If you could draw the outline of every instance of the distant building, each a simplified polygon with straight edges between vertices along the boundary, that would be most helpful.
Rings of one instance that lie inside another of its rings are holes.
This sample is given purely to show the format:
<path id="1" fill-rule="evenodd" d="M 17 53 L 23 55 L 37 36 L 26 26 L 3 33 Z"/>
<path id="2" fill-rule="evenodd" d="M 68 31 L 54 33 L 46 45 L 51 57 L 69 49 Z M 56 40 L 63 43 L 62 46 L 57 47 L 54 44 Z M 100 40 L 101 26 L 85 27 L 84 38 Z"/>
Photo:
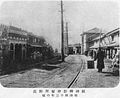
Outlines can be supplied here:
<path id="1" fill-rule="evenodd" d="M 79 43 L 75 44 L 72 44 L 68 45 L 68 50 L 69 54 L 81 54 L 81 44 Z"/>
<path id="2" fill-rule="evenodd" d="M 81 46 L 81 53 L 83 54 L 87 51 L 89 51 L 90 47 L 93 46 L 94 43 L 90 41 L 93 41 L 91 40 L 100 36 L 100 34 L 104 34 L 100 32 L 102 31 L 98 28 L 94 28 L 92 29 L 91 29 L 82 33 L 81 36 L 81 40 L 82 38 L 81 43 L 82 41 Z"/>

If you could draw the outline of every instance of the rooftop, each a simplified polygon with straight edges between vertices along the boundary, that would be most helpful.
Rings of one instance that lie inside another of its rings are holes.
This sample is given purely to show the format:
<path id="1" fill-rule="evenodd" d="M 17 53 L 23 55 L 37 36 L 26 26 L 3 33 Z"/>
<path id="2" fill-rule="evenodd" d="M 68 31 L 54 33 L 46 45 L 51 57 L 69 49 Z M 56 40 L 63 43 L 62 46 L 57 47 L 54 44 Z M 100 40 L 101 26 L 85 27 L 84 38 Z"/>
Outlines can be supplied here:
<path id="1" fill-rule="evenodd" d="M 84 32 L 82 33 L 101 33 L 101 29 L 100 29 L 96 27 L 94 28 Z"/>

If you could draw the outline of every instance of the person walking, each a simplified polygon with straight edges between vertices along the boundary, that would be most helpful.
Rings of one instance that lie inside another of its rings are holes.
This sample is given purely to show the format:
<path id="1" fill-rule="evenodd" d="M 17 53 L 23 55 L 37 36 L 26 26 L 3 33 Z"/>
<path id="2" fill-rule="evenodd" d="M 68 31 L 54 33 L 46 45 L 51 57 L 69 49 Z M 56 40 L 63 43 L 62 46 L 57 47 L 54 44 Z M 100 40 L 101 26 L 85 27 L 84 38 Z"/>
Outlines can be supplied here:
<path id="1" fill-rule="evenodd" d="M 97 66 L 98 72 L 102 72 L 102 70 L 104 67 L 104 60 L 105 54 L 102 50 L 101 47 L 99 47 L 95 60 L 97 60 Z"/>

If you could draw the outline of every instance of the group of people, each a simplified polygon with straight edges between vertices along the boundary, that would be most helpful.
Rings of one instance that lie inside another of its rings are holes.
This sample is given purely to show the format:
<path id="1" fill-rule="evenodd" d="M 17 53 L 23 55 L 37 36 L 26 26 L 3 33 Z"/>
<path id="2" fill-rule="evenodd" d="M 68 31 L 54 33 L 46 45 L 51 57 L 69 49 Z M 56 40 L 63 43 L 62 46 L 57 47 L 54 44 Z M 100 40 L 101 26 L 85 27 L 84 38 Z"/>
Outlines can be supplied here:
<path id="1" fill-rule="evenodd" d="M 97 61 L 97 66 L 98 72 L 102 72 L 102 69 L 106 68 L 105 67 L 104 63 L 104 59 L 106 56 L 104 50 L 100 47 L 99 47 L 97 52 L 93 51 L 94 53 L 94 57 L 91 58 L 94 58 L 94 61 L 98 60 Z M 113 72 L 117 70 L 118 73 L 119 69 L 119 63 L 120 51 L 118 50 L 114 55 L 113 59 L 112 60 L 112 64 L 110 65 L 113 69 Z M 117 69 L 116 70 L 116 68 L 117 68 Z"/>
<path id="2" fill-rule="evenodd" d="M 31 58 L 35 60 L 38 59 L 42 58 L 42 53 L 41 53 L 38 51 L 34 51 L 31 56 Z"/>

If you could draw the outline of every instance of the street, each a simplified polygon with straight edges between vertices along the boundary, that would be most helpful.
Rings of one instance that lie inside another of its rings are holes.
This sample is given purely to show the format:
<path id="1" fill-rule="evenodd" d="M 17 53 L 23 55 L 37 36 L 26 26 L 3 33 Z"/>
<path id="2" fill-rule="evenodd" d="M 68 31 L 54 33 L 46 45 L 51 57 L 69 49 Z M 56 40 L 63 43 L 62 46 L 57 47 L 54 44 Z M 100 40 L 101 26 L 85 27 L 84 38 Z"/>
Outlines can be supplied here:
<path id="1" fill-rule="evenodd" d="M 92 69 L 88 69 L 87 66 L 87 59 L 89 58 L 83 55 L 69 55 L 69 56 L 65 58 L 65 62 L 54 65 L 46 64 L 42 65 L 47 68 L 47 67 L 51 67 L 50 68 L 49 70 L 45 69 L 38 69 L 34 68 L 30 70 L 24 71 L 26 72 L 21 72 L 6 76 L 1 76 L 0 79 L 1 84 L 5 87 L 8 87 L 13 88 L 11 87 L 20 88 L 69 88 L 67 87 L 76 88 L 82 88 L 107 87 L 114 87 L 118 85 L 119 83 L 119 76 L 113 76 L 107 69 L 110 64 L 105 59 L 105 68 L 102 73 L 98 73 L 96 67 Z M 77 74 L 78 74 L 78 75 L 74 82 L 73 83 L 71 82 L 73 81 Z M 79 71 L 80 71 L 79 75 L 78 73 Z M 72 83 L 72 85 L 70 84 Z"/>
<path id="2" fill-rule="evenodd" d="M 78 72 L 80 70 L 81 66 L 85 65 L 85 59 L 84 60 L 83 56 L 79 55 L 72 55 L 68 56 L 65 60 L 65 62 L 59 64 L 53 65 L 48 64 L 44 64 L 44 66 L 58 66 L 54 69 L 50 70 L 38 69 L 34 69 L 23 72 L 17 73 L 12 75 L 8 75 L 10 76 L 0 78 L 0 80 L 1 84 L 5 87 L 12 87 L 27 88 L 25 87 L 30 88 L 38 87 L 45 88 L 63 88 L 68 86 L 70 82 L 71 82 Z M 83 67 L 85 70 L 85 66 Z"/>

